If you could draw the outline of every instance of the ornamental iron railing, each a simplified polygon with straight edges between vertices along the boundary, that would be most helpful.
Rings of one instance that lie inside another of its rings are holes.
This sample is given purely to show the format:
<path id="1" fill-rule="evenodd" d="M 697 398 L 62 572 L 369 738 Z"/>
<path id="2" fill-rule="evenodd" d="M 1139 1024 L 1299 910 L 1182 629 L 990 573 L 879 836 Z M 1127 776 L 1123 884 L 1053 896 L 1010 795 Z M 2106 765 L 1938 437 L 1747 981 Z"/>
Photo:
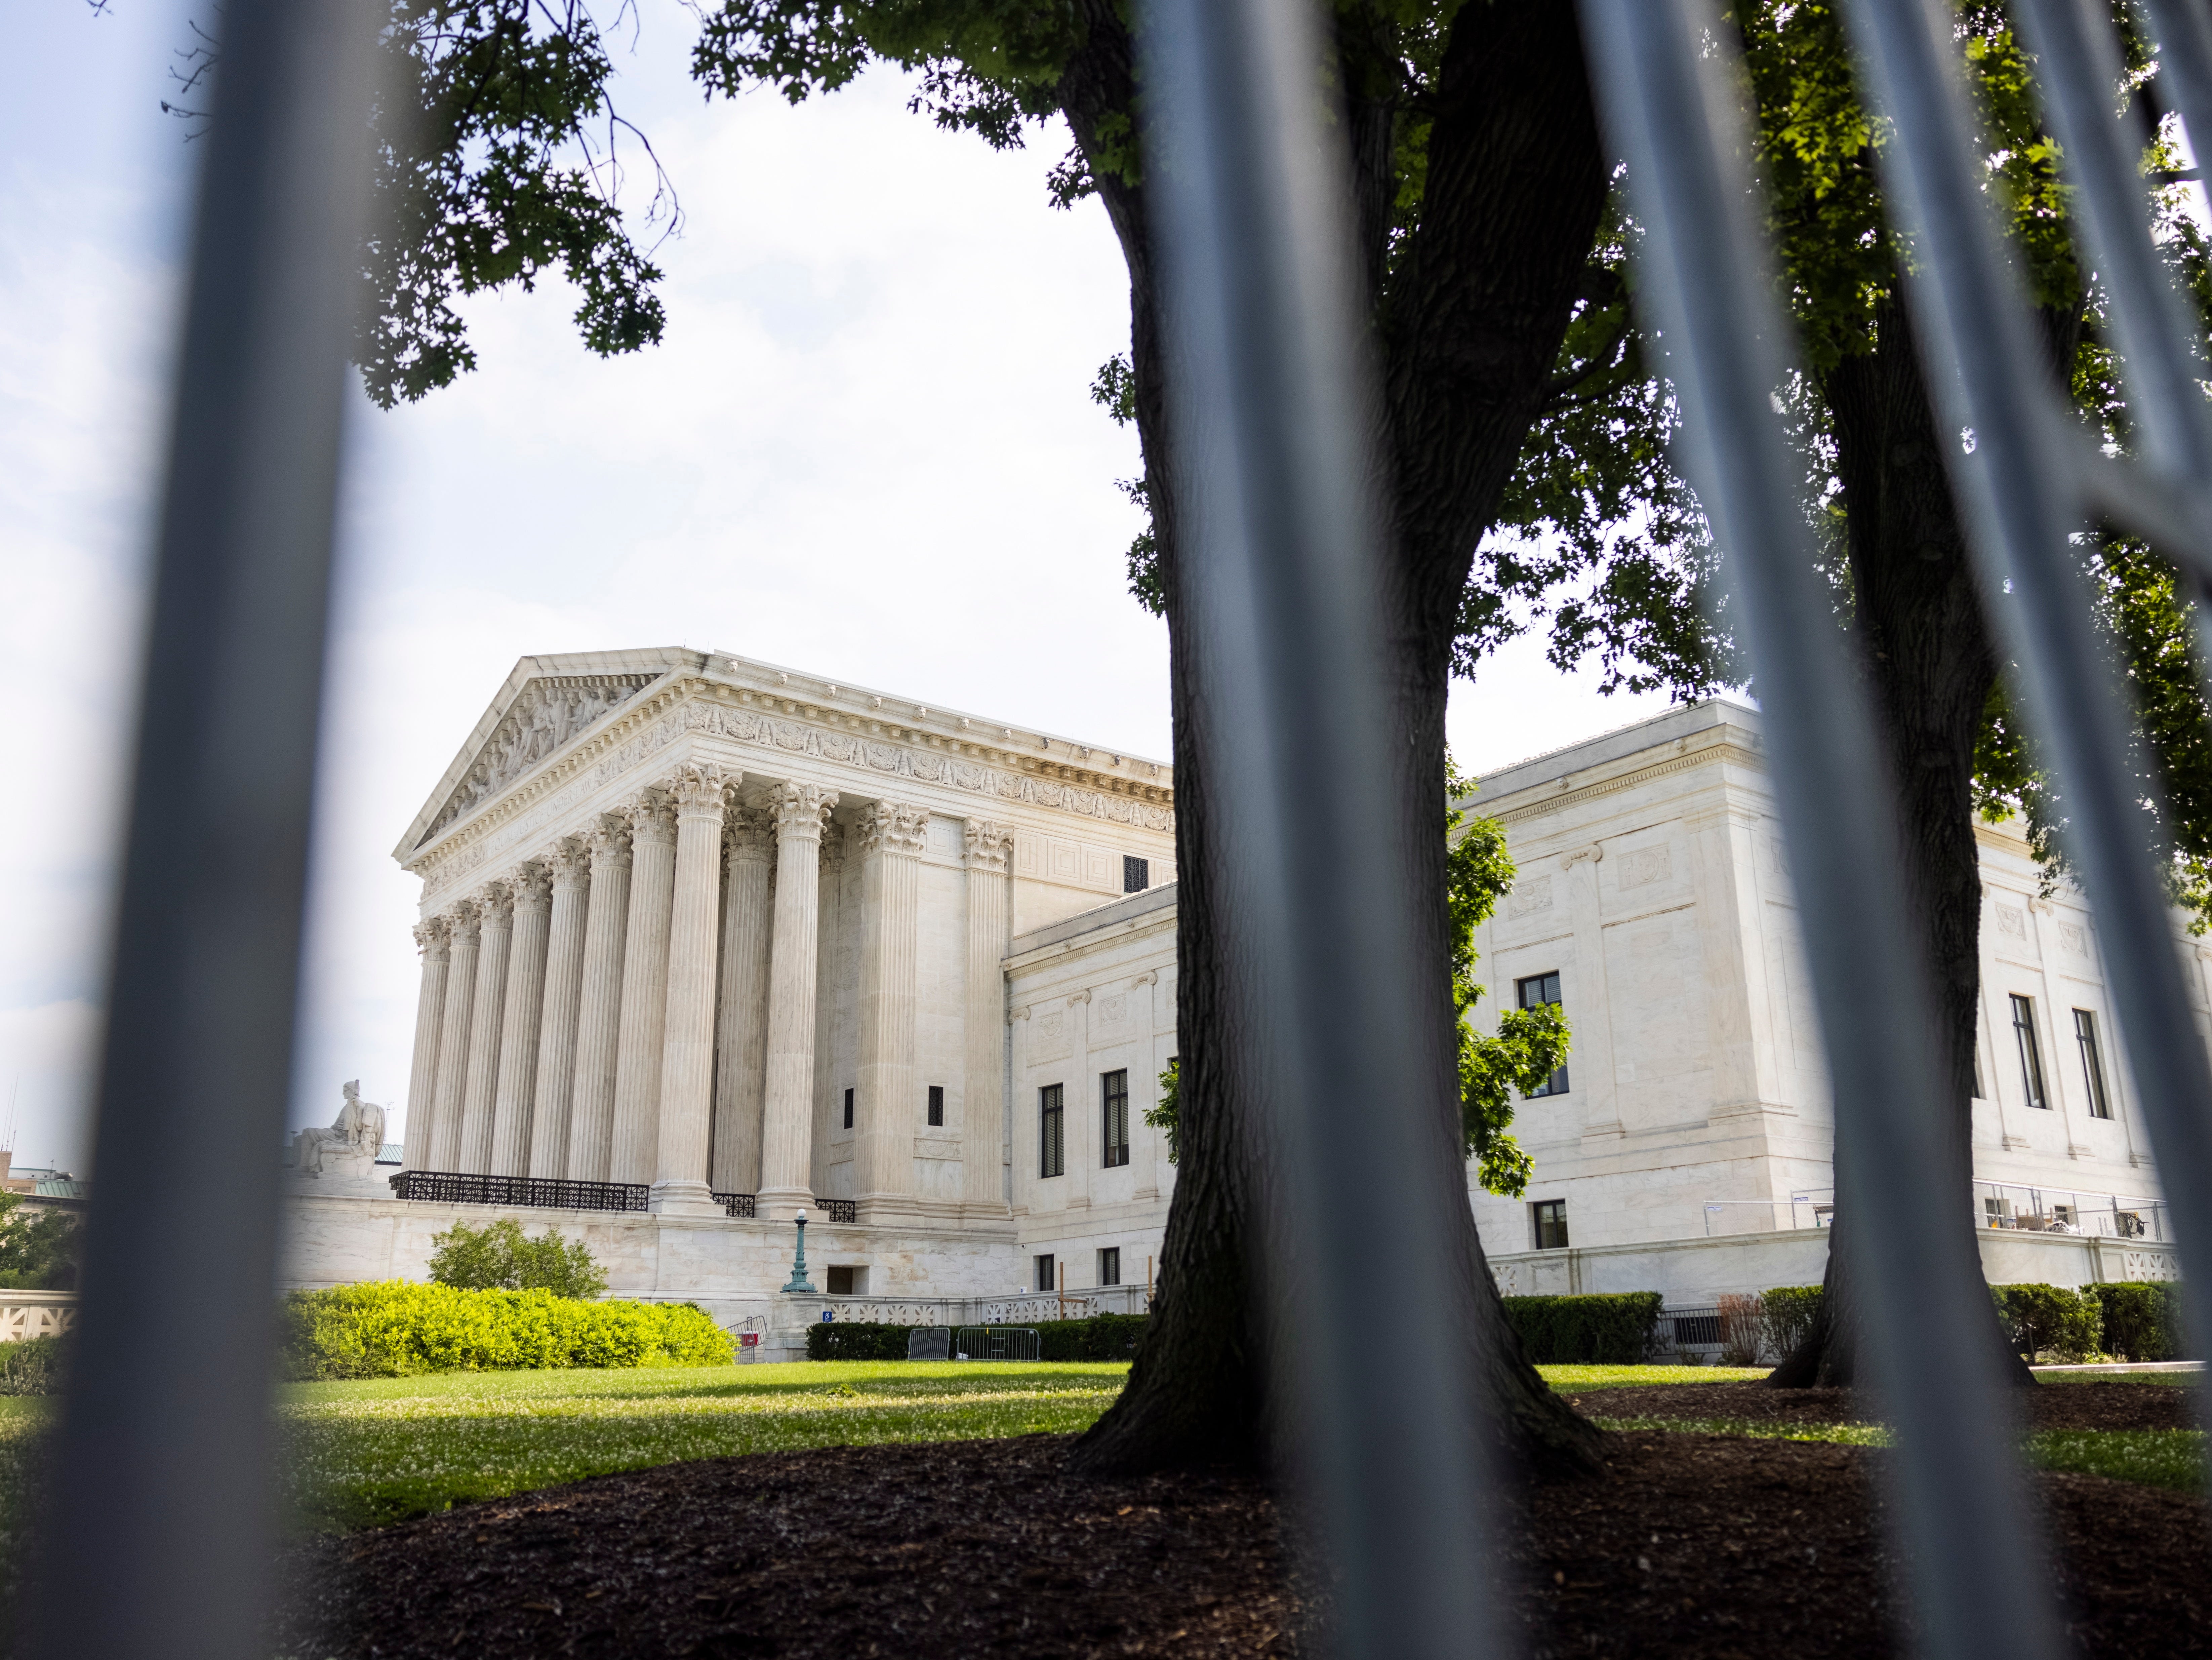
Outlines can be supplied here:
<path id="1" fill-rule="evenodd" d="M 824 1200 L 817 1198 L 814 1202 L 821 1215 L 821 1219 L 831 1224 L 844 1224 L 850 1225 L 857 1223 L 857 1201 L 847 1200 Z"/>
<path id="2" fill-rule="evenodd" d="M 1484 1572 L 1499 1511 L 1468 1346 L 1446 1321 L 1465 1269 L 1434 1246 L 1463 1225 L 1464 1187 L 1426 1140 L 1420 934 L 1395 837 L 1376 832 L 1376 805 L 1398 797 L 1378 605 L 1371 373 L 1344 217 L 1354 199 L 1318 88 L 1319 9 L 1291 0 L 1147 0 L 1135 8 L 1155 220 L 1176 467 L 1178 631 L 1200 707 L 1177 760 L 1206 786 L 1214 910 L 1229 919 L 1228 1029 L 1268 1034 L 1246 1084 L 1270 1113 L 1267 1228 L 1281 1406 L 1331 1577 L 1334 1645 L 1351 1660 L 1501 1653 L 1519 1631 Z M 271 1555 L 267 1462 L 279 1195 L 264 1153 L 285 1121 L 349 350 L 361 244 L 379 0 L 228 0 L 191 237 L 109 985 L 76 1360 L 58 1427 L 23 1648 L 35 1660 L 228 1659 L 258 1651 Z M 2051 1581 L 2021 1489 L 1975 1250 L 1936 1140 L 1946 1116 L 1913 923 L 1898 887 L 1894 793 L 1800 497 L 1802 468 L 1777 413 L 1794 337 L 1771 274 L 1732 34 L 1713 0 L 1578 0 L 1595 94 L 1634 210 L 1638 306 L 1679 401 L 1682 461 L 1725 560 L 1731 618 L 1755 671 L 1834 1098 L 1837 1178 L 1851 1207 L 1838 1242 L 1863 1279 L 1867 1371 L 1897 1432 L 1889 1518 L 1923 1651 L 2039 1660 L 2058 1651 Z M 2094 907 L 2196 1329 L 2212 1331 L 2212 1059 L 2196 1029 L 2131 757 L 2132 716 L 2097 638 L 2075 534 L 2100 516 L 2144 537 L 2203 590 L 2212 580 L 2212 439 L 2197 340 L 2152 239 L 2135 136 L 2114 117 L 2119 46 L 2102 0 L 2014 0 L 2126 387 L 2135 460 L 2100 450 L 2052 386 L 1992 216 L 1947 6 L 1918 0 L 1840 3 L 1885 143 L 1875 156 L 1913 263 L 1905 295 L 1943 429 L 1972 436 L 1947 453 L 1988 612 L 2067 809 L 2070 850 Z M 2212 151 L 2212 15 L 2185 0 L 2131 8 L 2199 156 Z M 149 1268 L 190 1253 L 195 1296 Z"/>
<path id="3" fill-rule="evenodd" d="M 403 1200 L 477 1205 L 506 1206 L 602 1212 L 645 1212 L 650 1191 L 648 1184 L 587 1182 L 424 1171 L 405 1171 L 389 1178 L 395 1195 Z"/>
<path id="4" fill-rule="evenodd" d="M 710 1197 L 722 1207 L 726 1215 L 734 1219 L 751 1219 L 757 1216 L 756 1195 L 752 1194 L 725 1193 L 713 1193 Z"/>

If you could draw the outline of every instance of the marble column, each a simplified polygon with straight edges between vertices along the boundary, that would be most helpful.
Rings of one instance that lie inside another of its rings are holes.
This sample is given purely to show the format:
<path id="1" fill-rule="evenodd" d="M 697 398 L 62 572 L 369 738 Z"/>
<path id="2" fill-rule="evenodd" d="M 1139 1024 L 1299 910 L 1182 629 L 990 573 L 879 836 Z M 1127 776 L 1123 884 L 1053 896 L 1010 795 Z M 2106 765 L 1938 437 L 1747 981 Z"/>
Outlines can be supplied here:
<path id="1" fill-rule="evenodd" d="M 878 801 L 863 809 L 857 836 L 863 862 L 860 914 L 860 1049 L 856 1079 L 855 1197 L 862 1207 L 861 1220 L 901 1219 L 913 1212 L 913 1140 L 920 1119 L 915 1063 L 919 949 L 919 858 L 927 836 L 927 810 L 892 801 Z"/>
<path id="2" fill-rule="evenodd" d="M 822 834 L 817 875 L 816 1003 L 814 1080 L 809 1170 L 811 1191 L 824 1199 L 833 1192 L 830 1177 L 833 1127 L 842 1125 L 842 1090 L 835 1051 L 837 1006 L 842 988 L 838 958 L 842 927 L 846 838 L 842 828 L 832 821 Z"/>
<path id="3" fill-rule="evenodd" d="M 814 1085 L 819 860 L 823 829 L 835 802 L 831 794 L 811 785 L 787 783 L 778 786 L 772 798 L 777 848 L 764 1094 L 762 1170 L 758 1196 L 759 1215 L 782 1219 L 812 1203 L 810 1168 Z"/>
<path id="4" fill-rule="evenodd" d="M 672 804 L 656 792 L 632 808 L 632 876 L 622 985 L 622 999 L 617 1059 L 611 1158 L 608 1179 L 619 1183 L 650 1183 L 655 1172 L 671 921 L 675 873 L 676 831 Z"/>
<path id="5" fill-rule="evenodd" d="M 449 912 L 452 947 L 441 1037 L 434 1112 L 419 1136 L 424 1144 L 423 1155 L 413 1167 L 447 1172 L 457 1171 L 481 938 L 479 911 L 474 901 L 462 901 Z"/>
<path id="6" fill-rule="evenodd" d="M 676 836 L 655 1164 L 650 1206 L 654 1212 L 704 1215 L 719 1213 L 708 1185 L 714 1098 L 718 941 L 725 800 L 733 780 L 714 765 L 686 764 L 667 787 L 676 807 Z"/>
<path id="7" fill-rule="evenodd" d="M 628 824 L 611 815 L 589 836 L 591 880 L 571 1100 L 566 1179 L 604 1182 L 609 1179 L 621 1004 L 633 850 Z"/>
<path id="8" fill-rule="evenodd" d="M 588 847 L 573 840 L 563 841 L 548 858 L 552 887 L 540 1042 L 526 1174 L 544 1180 L 565 1177 L 586 939 L 586 916 L 590 898 Z"/>
<path id="9" fill-rule="evenodd" d="M 1568 891 L 1574 943 L 1572 957 L 1562 974 L 1563 1004 L 1572 1032 L 1568 1064 L 1571 1094 L 1580 1098 L 1583 1136 L 1626 1134 L 1614 1061 L 1599 866 L 1605 855 L 1601 842 L 1562 853 L 1559 861 Z M 1510 997 L 1510 985 L 1500 987 L 1502 995 Z"/>
<path id="10" fill-rule="evenodd" d="M 1008 941 L 1008 875 L 1012 836 L 994 823 L 969 820 L 965 828 L 967 966 L 964 1006 L 964 1058 L 961 1133 L 964 1203 L 969 1211 L 999 1218 L 1007 1214 L 1003 1183 L 1004 1052 L 1006 1035 L 1003 961 Z"/>
<path id="11" fill-rule="evenodd" d="M 531 1116 L 535 1096 L 549 941 L 550 885 L 544 866 L 534 862 L 525 866 L 512 885 L 514 917 L 488 1171 L 494 1175 L 519 1177 L 526 1174 L 532 1132 Z"/>
<path id="12" fill-rule="evenodd" d="M 467 1174 L 489 1173 L 493 1118 L 500 1060 L 513 920 L 513 897 L 509 883 L 500 881 L 488 885 L 480 900 L 482 939 L 478 954 L 477 979 L 471 1029 L 469 1061 L 461 1117 L 456 1170 Z"/>
<path id="13" fill-rule="evenodd" d="M 773 819 L 758 811 L 740 810 L 730 815 L 726 847 L 725 885 L 711 1185 L 715 1192 L 756 1193 L 760 1184 L 771 920 L 769 909 L 774 840 Z"/>
<path id="14" fill-rule="evenodd" d="M 403 1168 L 421 1168 L 428 1150 L 428 1133 L 434 1118 L 439 1053 L 451 956 L 450 928 L 445 918 L 434 916 L 415 927 L 414 935 L 423 958 L 404 1132 Z"/>

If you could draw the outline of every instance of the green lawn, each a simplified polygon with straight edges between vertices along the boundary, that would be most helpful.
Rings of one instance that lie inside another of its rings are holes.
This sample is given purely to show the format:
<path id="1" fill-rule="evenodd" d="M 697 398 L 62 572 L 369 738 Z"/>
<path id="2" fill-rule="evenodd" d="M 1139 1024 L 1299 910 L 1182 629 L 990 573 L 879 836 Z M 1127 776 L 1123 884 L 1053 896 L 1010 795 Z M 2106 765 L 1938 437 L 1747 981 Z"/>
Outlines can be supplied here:
<path id="1" fill-rule="evenodd" d="M 278 1410 L 286 1444 L 284 1468 L 301 1527 L 339 1529 L 443 1511 L 458 1500 L 488 1499 L 594 1475 L 690 1459 L 831 1446 L 1080 1432 L 1103 1413 L 1122 1387 L 1127 1364 L 825 1362 L 702 1369 L 579 1370 L 465 1374 L 284 1386 Z"/>
<path id="2" fill-rule="evenodd" d="M 1536 1367 L 1555 1392 L 1571 1393 L 1644 1385 L 1672 1385 L 1755 1381 L 1767 1377 L 1769 1368 L 1692 1367 L 1676 1365 L 1558 1365 Z"/>

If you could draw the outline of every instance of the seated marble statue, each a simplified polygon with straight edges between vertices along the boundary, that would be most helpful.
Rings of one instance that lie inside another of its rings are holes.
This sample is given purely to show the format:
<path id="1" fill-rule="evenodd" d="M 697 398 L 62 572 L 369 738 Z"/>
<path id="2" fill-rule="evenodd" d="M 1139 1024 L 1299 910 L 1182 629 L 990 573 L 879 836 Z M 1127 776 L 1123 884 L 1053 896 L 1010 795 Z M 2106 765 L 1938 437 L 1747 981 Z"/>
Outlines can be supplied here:
<path id="1" fill-rule="evenodd" d="M 383 1106 L 360 1099 L 358 1080 L 343 1085 L 344 1103 L 336 1121 L 328 1128 L 301 1130 L 296 1139 L 296 1175 L 319 1177 L 329 1165 L 331 1174 L 368 1177 L 382 1146 L 386 1129 L 386 1114 Z"/>

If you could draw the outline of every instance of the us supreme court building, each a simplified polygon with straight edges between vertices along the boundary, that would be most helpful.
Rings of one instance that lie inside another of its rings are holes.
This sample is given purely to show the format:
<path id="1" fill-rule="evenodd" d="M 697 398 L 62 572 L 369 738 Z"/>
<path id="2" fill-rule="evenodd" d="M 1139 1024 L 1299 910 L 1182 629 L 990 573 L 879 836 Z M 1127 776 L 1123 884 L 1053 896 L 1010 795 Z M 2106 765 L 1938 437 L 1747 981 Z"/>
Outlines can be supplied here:
<path id="1" fill-rule="evenodd" d="M 525 658 L 514 667 L 393 851 L 422 885 L 419 1000 L 397 1178 L 288 1183 L 292 1284 L 422 1276 L 435 1231 L 506 1215 L 586 1241 L 623 1295 L 692 1300 L 785 1353 L 822 1312 L 939 1325 L 1144 1306 L 1175 1179 L 1164 1135 L 1143 1122 L 1176 1048 L 1173 771 L 1164 762 L 723 654 L 672 648 Z M 1507 1292 L 1661 1290 L 1672 1304 L 1819 1278 L 1833 1201 L 1826 1085 L 1755 712 L 1710 701 L 1485 776 L 1474 806 L 1504 819 L 1521 876 L 1481 942 L 1486 1008 L 1561 1001 L 1575 1032 L 1568 1066 L 1517 1113 L 1535 1182 L 1514 1200 L 1469 1193 L 1495 1274 Z M 1984 828 L 1984 998 L 1973 1208 L 1991 1279 L 2074 1282 L 2171 1274 L 2170 1237 L 2087 909 L 2077 894 L 2046 894 L 2016 832 Z M 787 1291 L 803 1212 L 810 1292 Z"/>

